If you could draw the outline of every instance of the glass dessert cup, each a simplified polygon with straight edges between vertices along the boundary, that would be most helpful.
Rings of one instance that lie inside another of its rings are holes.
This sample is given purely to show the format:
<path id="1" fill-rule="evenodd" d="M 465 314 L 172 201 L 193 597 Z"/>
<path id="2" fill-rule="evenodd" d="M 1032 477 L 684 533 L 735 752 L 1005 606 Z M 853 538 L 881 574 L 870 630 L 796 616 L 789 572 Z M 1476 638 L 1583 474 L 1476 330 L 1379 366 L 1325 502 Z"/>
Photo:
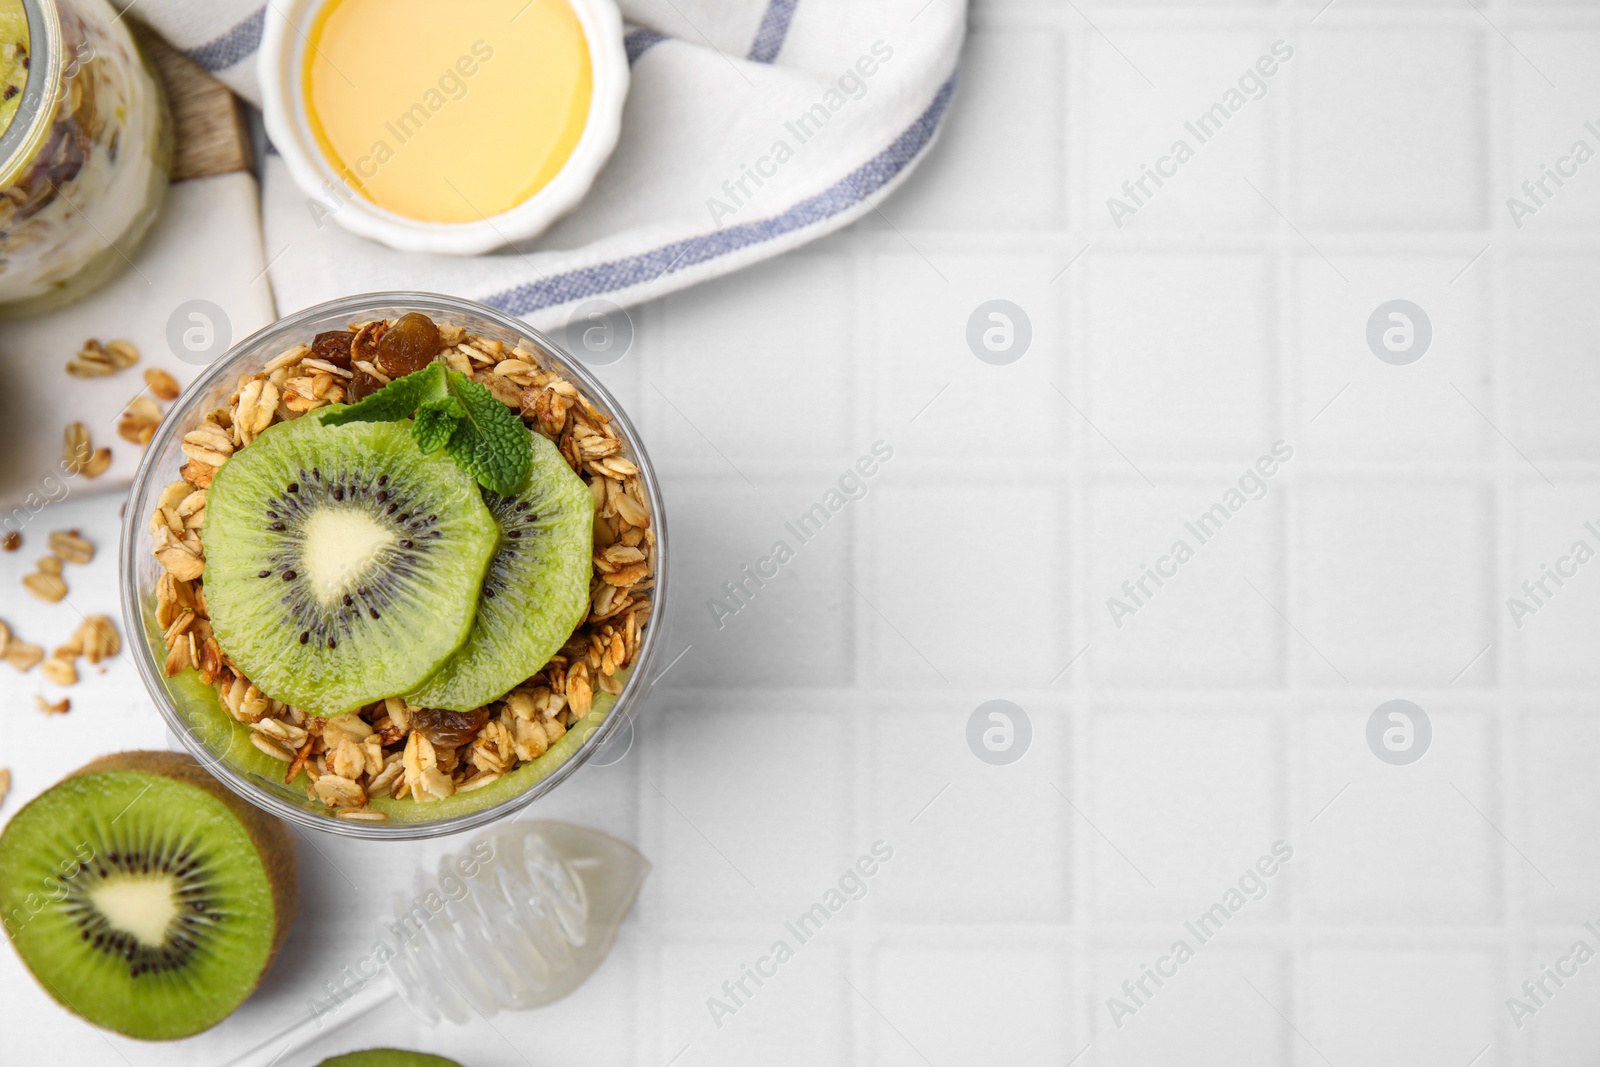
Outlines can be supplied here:
<path id="1" fill-rule="evenodd" d="M 172 154 L 171 120 L 161 83 L 139 50 L 125 20 L 104 0 L 21 0 L 29 28 L 30 71 L 13 120 L 0 136 L 0 318 L 34 314 L 69 303 L 103 284 L 127 267 L 160 211 L 167 187 Z"/>
<path id="2" fill-rule="evenodd" d="M 567 779 L 636 715 L 649 687 L 662 636 L 668 570 L 667 534 L 658 482 L 638 434 L 613 397 L 589 371 L 543 335 L 499 311 L 464 299 L 418 292 L 387 292 L 340 299 L 298 312 L 244 339 L 218 360 L 176 402 L 153 438 L 137 473 L 125 513 L 121 550 L 121 594 L 127 646 L 147 689 L 172 733 L 225 785 L 249 801 L 294 824 L 341 835 L 374 839 L 411 839 L 440 836 L 474 828 L 519 811 Z M 335 817 L 333 811 L 282 780 L 285 767 L 260 754 L 251 740 L 251 729 L 225 712 L 216 690 L 189 668 L 169 678 L 156 592 L 163 570 L 154 557 L 150 518 L 163 491 L 184 464 L 183 437 L 216 408 L 227 407 L 241 377 L 257 373 L 277 355 L 325 330 L 342 330 L 353 323 L 397 317 L 415 311 L 472 333 L 535 353 L 546 368 L 565 377 L 611 422 L 646 496 L 656 540 L 653 609 L 639 636 L 639 647 L 616 697 L 596 691 L 593 707 L 539 758 L 521 763 L 489 786 L 434 802 L 386 801 L 387 822 L 354 821 Z"/>

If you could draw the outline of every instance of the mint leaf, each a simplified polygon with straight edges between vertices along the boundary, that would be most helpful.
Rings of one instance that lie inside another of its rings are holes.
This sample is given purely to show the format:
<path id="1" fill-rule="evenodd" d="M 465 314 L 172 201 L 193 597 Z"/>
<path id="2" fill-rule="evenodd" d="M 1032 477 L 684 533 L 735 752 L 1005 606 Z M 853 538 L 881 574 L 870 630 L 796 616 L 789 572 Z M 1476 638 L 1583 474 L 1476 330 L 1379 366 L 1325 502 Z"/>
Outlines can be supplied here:
<path id="1" fill-rule="evenodd" d="M 319 416 L 323 425 L 336 426 L 356 422 L 391 422 L 414 418 L 413 437 L 425 456 L 445 447 L 457 464 L 484 486 L 506 497 L 521 490 L 530 476 L 532 467 L 531 433 L 516 415 L 484 386 L 436 361 L 426 368 L 396 380 L 352 406 L 334 409 Z"/>
<path id="2" fill-rule="evenodd" d="M 413 432 L 417 444 L 424 455 L 430 455 L 446 445 L 459 423 L 465 415 L 465 411 L 458 400 L 451 395 L 441 399 L 426 400 L 417 410 Z"/>
<path id="3" fill-rule="evenodd" d="M 532 463 L 531 432 L 512 411 L 486 388 L 457 371 L 448 371 L 448 390 L 464 412 L 447 445 L 450 456 L 484 486 L 503 496 L 510 496 L 520 491 L 531 475 Z"/>
<path id="4" fill-rule="evenodd" d="M 398 379 L 353 405 L 328 412 L 321 417 L 321 423 L 330 427 L 356 422 L 380 422 L 399 421 L 411 418 L 426 400 L 448 397 L 443 364 L 433 363 L 424 369 Z"/>

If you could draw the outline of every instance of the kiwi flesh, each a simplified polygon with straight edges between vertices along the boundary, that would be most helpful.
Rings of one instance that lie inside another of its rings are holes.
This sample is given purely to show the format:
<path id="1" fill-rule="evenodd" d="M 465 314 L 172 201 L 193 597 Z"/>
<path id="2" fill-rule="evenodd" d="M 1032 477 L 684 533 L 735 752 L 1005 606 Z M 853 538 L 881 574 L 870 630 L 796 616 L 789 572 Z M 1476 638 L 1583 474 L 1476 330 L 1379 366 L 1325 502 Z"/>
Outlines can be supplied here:
<path id="1" fill-rule="evenodd" d="M 297 906 L 294 840 L 282 824 L 224 789 L 190 756 L 167 752 L 130 752 L 95 760 L 33 800 L 14 816 L 0 837 L 0 919 L 25 965 L 58 1002 L 97 1026 L 147 1041 L 189 1037 L 223 1021 L 253 992 L 287 935 Z"/>
<path id="2" fill-rule="evenodd" d="M 387 796 L 369 798 L 368 807 L 386 813 L 388 824 L 395 825 L 431 823 L 489 809 L 519 796 L 564 766 L 583 746 L 613 712 L 618 698 L 602 691 L 595 693 L 591 711 L 580 720 L 574 722 L 565 735 L 535 760 L 523 762 L 488 785 L 466 792 L 458 792 L 441 800 L 420 803 L 411 799 L 397 800 Z M 626 673 L 618 671 L 617 679 L 626 682 Z"/>
<path id="3" fill-rule="evenodd" d="M 405 695 L 416 706 L 462 712 L 477 709 L 499 698 L 539 671 L 570 637 L 589 611 L 594 500 L 590 490 L 548 438 L 532 433 L 534 459 L 529 483 L 512 498 L 486 492 L 485 501 L 498 529 L 497 545 L 476 601 L 476 615 L 466 642 L 430 680 Z"/>
<path id="4" fill-rule="evenodd" d="M 344 1054 L 323 1061 L 318 1067 L 462 1067 L 455 1061 L 430 1054 L 386 1048 L 366 1050 Z"/>
<path id="5" fill-rule="evenodd" d="M 390 825 L 427 823 L 489 809 L 518 796 L 562 767 L 609 717 L 618 698 L 601 690 L 594 694 L 592 710 L 536 760 L 522 764 L 487 786 L 424 804 L 382 796 L 369 798 L 369 808 L 384 812 Z M 192 731 L 218 756 L 242 773 L 259 779 L 257 784 L 324 816 L 330 813 L 320 804 L 307 804 L 304 796 L 282 786 L 285 764 L 265 755 L 250 742 L 251 730 L 224 710 L 214 688 L 201 683 L 191 671 L 170 680 L 176 707 Z M 618 671 L 616 680 L 625 686 L 631 671 Z M 289 786 L 308 780 L 303 770 Z"/>
<path id="6" fill-rule="evenodd" d="M 264 694 L 315 715 L 334 715 L 414 688 L 439 669 L 469 637 L 481 585 L 499 536 L 474 479 L 442 451 L 425 457 L 414 442 L 409 421 L 325 426 L 313 417 L 273 425 L 219 470 L 207 495 L 205 593 L 218 644 Z"/>
<path id="7" fill-rule="evenodd" d="M 194 735 L 216 755 L 244 774 L 255 776 L 275 785 L 284 784 L 297 787 L 310 779 L 303 769 L 289 782 L 285 782 L 286 764 L 262 752 L 251 740 L 254 732 L 247 724 L 236 719 L 223 708 L 216 689 L 203 683 L 196 672 L 186 671 L 167 681 L 174 705 Z M 160 641 L 159 632 L 154 640 Z"/>

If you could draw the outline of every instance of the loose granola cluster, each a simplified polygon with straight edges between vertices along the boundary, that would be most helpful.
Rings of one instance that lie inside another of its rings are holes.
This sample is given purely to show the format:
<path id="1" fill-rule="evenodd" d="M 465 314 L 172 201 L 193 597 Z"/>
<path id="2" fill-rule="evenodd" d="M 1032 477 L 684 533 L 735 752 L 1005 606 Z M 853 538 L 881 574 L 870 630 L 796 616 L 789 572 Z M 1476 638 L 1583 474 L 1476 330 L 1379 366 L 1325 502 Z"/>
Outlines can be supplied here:
<path id="1" fill-rule="evenodd" d="M 591 611 L 557 656 L 503 699 L 467 713 L 415 707 L 395 697 L 345 715 L 323 719 L 267 697 L 241 673 L 215 639 L 205 603 L 203 531 L 207 491 L 218 468 L 275 423 L 294 419 L 330 404 L 357 400 L 389 383 L 374 361 L 377 343 L 394 320 L 380 320 L 317 336 L 312 345 L 299 344 L 272 359 L 260 373 L 241 378 L 228 406 L 214 411 L 183 438 L 183 476 L 164 490 L 149 524 L 163 573 L 157 585 L 158 620 L 164 631 L 168 677 L 191 669 L 216 690 L 226 712 L 249 727 L 257 749 L 288 765 L 284 781 L 291 785 L 304 773 L 306 794 L 349 821 L 385 821 L 386 813 L 367 807 L 370 799 L 384 797 L 429 802 L 487 786 L 525 762 L 537 760 L 592 708 L 595 692 L 621 694 L 620 674 L 635 661 L 653 606 L 656 536 L 637 467 L 623 455 L 623 444 L 605 415 L 531 351 L 468 333 L 458 325 L 438 323 L 445 362 L 484 385 L 535 431 L 549 438 L 592 491 L 595 507 Z"/>
<path id="2" fill-rule="evenodd" d="M 121 638 L 114 623 L 108 616 L 97 614 L 85 617 L 67 641 L 49 652 L 16 636 L 8 623 L 0 619 L 0 659 L 24 675 L 38 667 L 43 678 L 56 686 L 69 687 L 79 683 L 78 659 L 85 658 L 95 667 L 121 652 Z M 22 576 L 22 585 L 37 598 L 48 603 L 60 602 L 69 594 L 64 571 L 65 565 L 85 565 L 93 561 L 97 549 L 76 529 L 51 531 L 48 538 L 50 553 L 35 561 L 36 571 Z M 71 698 L 61 697 L 53 701 L 41 695 L 35 695 L 36 707 L 49 714 L 63 714 L 71 710 Z M 15 551 L 23 545 L 20 534 L 13 532 L 4 542 L 5 551 Z"/>
<path id="3" fill-rule="evenodd" d="M 148 446 L 165 415 L 156 401 L 169 402 L 178 399 L 182 387 L 168 371 L 149 367 L 143 375 L 150 397 L 140 393 L 128 402 L 117 422 L 118 436 L 142 449 Z M 65 366 L 66 374 L 79 379 L 106 377 L 117 374 L 138 363 L 141 357 L 138 348 L 126 340 L 113 340 L 102 345 L 98 339 L 89 338 Z M 94 479 L 105 473 L 112 465 L 112 448 L 96 445 L 87 426 L 76 420 L 66 426 L 64 433 L 62 468 L 65 473 Z"/>

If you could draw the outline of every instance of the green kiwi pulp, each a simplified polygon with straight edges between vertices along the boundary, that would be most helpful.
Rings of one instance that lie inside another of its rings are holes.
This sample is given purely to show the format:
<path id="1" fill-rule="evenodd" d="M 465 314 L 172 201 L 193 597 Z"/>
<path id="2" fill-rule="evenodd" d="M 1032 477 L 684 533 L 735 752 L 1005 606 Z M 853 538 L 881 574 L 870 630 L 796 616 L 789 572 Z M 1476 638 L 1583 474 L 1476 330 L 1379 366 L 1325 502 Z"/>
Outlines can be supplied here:
<path id="1" fill-rule="evenodd" d="M 371 1049 L 340 1055 L 323 1061 L 318 1067 L 462 1067 L 456 1061 L 429 1054 L 395 1049 Z"/>
<path id="2" fill-rule="evenodd" d="M 594 694 L 592 710 L 539 758 L 522 764 L 486 787 L 425 803 L 382 796 L 370 799 L 370 808 L 384 812 L 392 825 L 438 822 L 494 807 L 521 794 L 554 773 L 572 757 L 613 712 L 617 697 L 603 691 Z M 232 718 L 221 705 L 215 689 L 200 682 L 191 671 L 168 681 L 177 709 L 195 735 L 237 771 L 256 780 L 256 784 L 281 796 L 285 800 L 325 815 L 330 813 L 323 805 L 309 802 L 294 786 L 306 780 L 303 770 L 286 789 L 283 783 L 286 764 L 265 755 L 250 742 L 250 727 Z M 631 670 L 618 671 L 615 681 L 625 686 Z"/>
<path id="3" fill-rule="evenodd" d="M 409 421 L 326 427 L 313 417 L 274 425 L 220 469 L 207 495 L 205 592 L 218 644 L 264 694 L 313 714 L 333 715 L 413 689 L 438 670 L 469 638 L 483 578 L 500 537 L 473 478 L 442 451 L 425 457 L 415 445 Z"/>
<path id="4" fill-rule="evenodd" d="M 134 752 L 98 759 L 24 806 L 0 835 L 0 919 L 24 963 L 54 999 L 92 1023 L 141 1040 L 170 1040 L 194 1035 L 224 1020 L 254 990 L 287 934 L 295 908 L 294 842 L 281 824 L 225 790 L 190 757 L 166 752 Z"/>
<path id="5" fill-rule="evenodd" d="M 234 718 L 224 710 L 216 689 L 204 683 L 195 671 L 186 671 L 166 681 L 173 704 L 192 732 L 217 756 L 243 774 L 254 776 L 276 785 L 283 784 L 288 765 L 267 755 L 251 741 L 254 731 L 246 724 Z M 308 779 L 302 768 L 290 785 L 304 784 Z M 304 793 L 291 793 L 285 798 L 293 801 L 303 800 Z M 160 647 L 159 631 L 152 640 L 152 647 Z"/>
<path id="6" fill-rule="evenodd" d="M 595 695 L 591 711 L 571 726 L 566 734 L 537 759 L 522 763 L 489 785 L 467 792 L 458 792 L 441 800 L 420 803 L 412 799 L 398 800 L 388 797 L 376 797 L 369 800 L 369 807 L 385 813 L 390 824 L 411 824 L 435 822 L 489 809 L 520 795 L 558 770 L 575 755 L 612 713 L 617 697 L 602 692 Z M 618 672 L 618 681 L 625 681 L 624 672 Z"/>
<path id="7" fill-rule="evenodd" d="M 499 530 L 498 544 L 483 581 L 469 638 L 437 674 L 405 697 L 413 705 L 464 712 L 474 710 L 500 698 L 541 669 L 565 643 L 587 614 L 589 603 L 594 506 L 590 490 L 546 437 L 533 433 L 533 471 L 525 490 L 511 498 L 485 493 L 486 503 Z"/>

